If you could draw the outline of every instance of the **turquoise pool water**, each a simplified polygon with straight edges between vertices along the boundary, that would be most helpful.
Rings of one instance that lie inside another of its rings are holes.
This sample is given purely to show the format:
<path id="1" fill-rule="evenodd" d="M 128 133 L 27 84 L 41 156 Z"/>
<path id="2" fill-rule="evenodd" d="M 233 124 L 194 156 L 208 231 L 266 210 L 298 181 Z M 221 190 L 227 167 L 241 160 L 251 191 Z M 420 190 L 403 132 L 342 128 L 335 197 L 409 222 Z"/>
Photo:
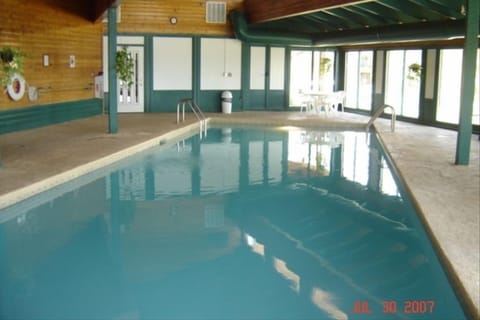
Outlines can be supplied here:
<path id="1" fill-rule="evenodd" d="M 0 211 L 0 319 L 445 319 L 460 320 L 466 317 L 405 192 L 395 176 L 374 134 L 348 131 L 313 131 L 292 128 L 260 129 L 219 128 L 209 130 L 207 138 L 193 136 L 172 145 L 164 145 L 78 179 Z"/>

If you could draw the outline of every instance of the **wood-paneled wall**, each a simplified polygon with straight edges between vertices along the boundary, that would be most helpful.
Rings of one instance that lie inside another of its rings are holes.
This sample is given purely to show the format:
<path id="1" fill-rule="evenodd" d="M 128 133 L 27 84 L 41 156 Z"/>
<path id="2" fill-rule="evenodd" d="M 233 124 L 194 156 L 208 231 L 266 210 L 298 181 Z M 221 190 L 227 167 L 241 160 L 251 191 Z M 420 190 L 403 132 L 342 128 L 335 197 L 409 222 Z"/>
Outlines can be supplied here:
<path id="1" fill-rule="evenodd" d="M 120 10 L 120 21 L 118 25 L 118 33 L 144 33 L 167 34 L 193 34 L 216 35 L 232 35 L 232 30 L 231 25 L 228 21 L 226 24 L 216 24 L 206 23 L 205 18 L 206 0 L 166 0 L 162 1 L 142 0 L 124 0 L 121 5 Z M 227 14 L 231 9 L 243 8 L 243 0 L 223 0 L 227 5 Z M 169 18 L 174 16 L 177 18 L 178 22 L 174 25 L 170 24 Z"/>
<path id="2" fill-rule="evenodd" d="M 0 0 L 0 47 L 11 46 L 18 48 L 26 54 L 24 76 L 28 84 L 39 88 L 39 100 L 30 102 L 27 94 L 19 101 L 11 100 L 2 87 L 0 93 L 0 111 L 15 109 L 22 107 L 87 99 L 93 97 L 93 77 L 102 70 L 102 33 L 106 31 L 106 23 L 93 23 L 87 19 L 88 1 L 40 0 L 19 1 L 15 0 Z M 232 35 L 231 23 L 221 24 L 210 24 L 205 22 L 205 14 L 206 0 L 168 0 L 162 1 L 140 0 L 123 0 L 120 11 L 120 20 L 117 31 L 123 33 L 188 34 L 221 35 Z M 243 0 L 225 0 L 228 11 L 243 7 Z M 49 54 L 50 65 L 46 68 L 42 64 L 42 54 Z M 76 63 L 75 69 L 69 67 L 69 55 L 75 55 Z M 178 23 L 173 25 L 168 21 L 171 16 L 177 17 Z"/>
<path id="3" fill-rule="evenodd" d="M 12 101 L 4 91 L 4 87 L 0 91 L 0 111 L 15 109 L 21 107 L 87 99 L 93 97 L 93 76 L 102 70 L 102 23 L 93 24 L 84 17 L 83 9 L 79 7 L 85 1 L 41 0 L 29 1 L 7 0 L 0 0 L 0 48 L 6 46 L 12 46 L 20 49 L 26 54 L 24 70 L 24 76 L 29 86 L 40 87 L 39 99 L 35 101 L 29 101 L 27 93 L 20 101 Z M 42 67 L 42 54 L 48 54 L 50 59 L 50 66 Z M 76 63 L 75 69 L 69 67 L 69 55 L 75 55 Z"/>

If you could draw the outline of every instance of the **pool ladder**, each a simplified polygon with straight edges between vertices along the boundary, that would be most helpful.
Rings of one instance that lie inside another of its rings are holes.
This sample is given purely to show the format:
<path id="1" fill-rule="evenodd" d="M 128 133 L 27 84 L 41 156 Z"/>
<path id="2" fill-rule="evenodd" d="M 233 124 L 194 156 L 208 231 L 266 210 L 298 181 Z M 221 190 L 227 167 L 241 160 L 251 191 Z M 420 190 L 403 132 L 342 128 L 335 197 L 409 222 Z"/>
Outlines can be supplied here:
<path id="1" fill-rule="evenodd" d="M 204 135 L 206 138 L 207 134 L 207 120 L 205 116 L 198 105 L 192 100 L 192 99 L 188 98 L 186 99 L 182 99 L 177 102 L 177 123 L 186 121 L 185 120 L 185 105 L 191 106 L 190 107 L 190 108 L 195 115 L 200 125 L 200 138 L 202 139 Z M 182 114 L 181 121 L 180 120 L 180 107 L 182 110 Z"/>
<path id="2" fill-rule="evenodd" d="M 391 132 L 394 132 L 395 130 L 396 112 L 394 107 L 390 105 L 386 104 L 385 104 L 378 108 L 377 109 L 368 122 L 366 126 L 366 130 L 368 131 L 375 120 L 383 113 L 385 109 L 389 108 L 392 110 L 391 119 Z"/>

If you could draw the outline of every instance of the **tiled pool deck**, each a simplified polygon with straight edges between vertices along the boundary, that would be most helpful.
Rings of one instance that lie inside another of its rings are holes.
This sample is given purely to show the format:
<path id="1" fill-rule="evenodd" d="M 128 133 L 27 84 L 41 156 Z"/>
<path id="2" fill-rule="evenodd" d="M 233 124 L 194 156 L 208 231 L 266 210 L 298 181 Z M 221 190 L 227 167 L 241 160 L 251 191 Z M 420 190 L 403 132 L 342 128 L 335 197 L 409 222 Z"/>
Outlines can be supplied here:
<path id="1" fill-rule="evenodd" d="M 375 125 L 394 162 L 418 205 L 433 236 L 446 258 L 447 264 L 454 272 L 460 285 L 460 291 L 464 291 L 474 317 L 479 318 L 480 294 L 480 195 L 480 142 L 477 136 L 472 137 L 470 166 L 454 166 L 457 132 L 398 122 L 395 133 L 391 133 L 389 120 L 379 119 Z M 120 157 L 170 138 L 172 131 L 181 128 L 188 131 L 188 126 L 195 126 L 194 118 L 188 115 L 185 123 L 177 126 L 175 114 L 120 114 L 119 119 L 119 133 L 112 135 L 107 133 L 107 116 L 103 115 L 47 127 L 0 135 L 0 207 L 30 195 Z M 343 113 L 334 114 L 327 116 L 301 113 L 273 112 L 242 112 L 231 114 L 206 114 L 213 122 L 236 123 L 244 124 L 257 123 L 304 126 L 354 128 L 364 127 L 368 118 L 361 116 Z"/>

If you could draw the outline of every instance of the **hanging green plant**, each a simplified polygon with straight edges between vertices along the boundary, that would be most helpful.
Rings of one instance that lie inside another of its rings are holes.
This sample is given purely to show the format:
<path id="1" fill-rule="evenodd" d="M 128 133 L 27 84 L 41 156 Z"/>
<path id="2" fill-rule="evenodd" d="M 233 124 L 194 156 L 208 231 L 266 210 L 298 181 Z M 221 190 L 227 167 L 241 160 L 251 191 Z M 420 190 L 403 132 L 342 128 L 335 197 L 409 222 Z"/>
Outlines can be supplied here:
<path id="1" fill-rule="evenodd" d="M 331 59 L 326 57 L 322 57 L 320 61 L 320 74 L 323 75 L 324 75 L 329 72 L 332 64 L 331 63 Z"/>
<path id="2" fill-rule="evenodd" d="M 115 66 L 118 78 L 125 84 L 130 87 L 133 83 L 134 69 L 134 62 L 133 58 L 125 46 L 124 48 L 116 53 L 116 66 Z"/>
<path id="3" fill-rule="evenodd" d="M 15 74 L 23 75 L 23 69 L 25 54 L 17 48 L 7 47 L 3 47 L 0 51 L 0 55 L 1 69 L 2 73 L 0 76 L 0 85 L 6 86 L 12 83 L 12 79 Z"/>
<path id="4" fill-rule="evenodd" d="M 419 80 L 421 76 L 422 67 L 420 64 L 416 63 L 413 63 L 408 66 L 408 70 L 407 79 L 412 80 Z"/>

